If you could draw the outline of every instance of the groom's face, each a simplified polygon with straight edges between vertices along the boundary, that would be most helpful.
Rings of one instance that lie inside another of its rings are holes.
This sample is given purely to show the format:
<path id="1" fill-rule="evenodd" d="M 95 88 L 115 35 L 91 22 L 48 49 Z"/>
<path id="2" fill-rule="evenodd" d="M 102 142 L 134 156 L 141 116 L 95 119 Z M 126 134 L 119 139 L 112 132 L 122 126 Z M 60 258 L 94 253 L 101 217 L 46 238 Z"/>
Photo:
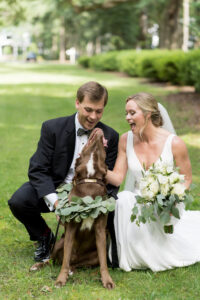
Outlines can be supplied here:
<path id="1" fill-rule="evenodd" d="M 77 98 L 76 101 L 76 108 L 78 112 L 78 118 L 81 125 L 86 129 L 90 130 L 94 128 L 101 118 L 103 114 L 104 108 L 104 98 L 100 99 L 98 102 L 94 102 L 90 100 L 88 96 L 85 96 L 82 102 L 80 102 Z"/>

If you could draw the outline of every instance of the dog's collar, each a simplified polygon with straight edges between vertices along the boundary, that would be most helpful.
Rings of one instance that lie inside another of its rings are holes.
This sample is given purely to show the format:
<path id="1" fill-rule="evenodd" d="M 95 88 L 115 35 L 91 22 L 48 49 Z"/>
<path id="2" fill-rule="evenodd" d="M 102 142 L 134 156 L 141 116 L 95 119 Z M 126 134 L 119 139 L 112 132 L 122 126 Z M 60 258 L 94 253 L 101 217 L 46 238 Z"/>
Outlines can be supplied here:
<path id="1" fill-rule="evenodd" d="M 105 186 L 105 183 L 100 179 L 88 178 L 84 178 L 86 179 L 74 180 L 73 183 L 74 186 L 79 184 L 88 183 L 97 183 L 101 185 Z"/>

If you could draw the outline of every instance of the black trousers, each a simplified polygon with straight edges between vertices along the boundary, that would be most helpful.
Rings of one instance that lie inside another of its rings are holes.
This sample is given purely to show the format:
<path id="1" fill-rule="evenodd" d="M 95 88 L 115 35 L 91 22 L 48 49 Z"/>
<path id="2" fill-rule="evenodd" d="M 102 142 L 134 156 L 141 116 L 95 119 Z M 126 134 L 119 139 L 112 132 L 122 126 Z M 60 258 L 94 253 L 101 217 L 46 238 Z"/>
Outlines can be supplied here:
<path id="1" fill-rule="evenodd" d="M 30 183 L 31 182 L 26 182 L 16 191 L 8 202 L 8 203 L 13 214 L 25 227 L 29 234 L 30 240 L 37 241 L 43 235 L 45 231 L 49 229 L 44 219 L 42 218 L 41 213 L 46 213 L 50 211 L 43 199 L 39 199 L 37 195 L 35 190 Z"/>
<path id="2" fill-rule="evenodd" d="M 41 198 L 39 199 L 35 190 L 30 182 L 26 182 L 16 191 L 8 202 L 8 203 L 13 214 L 25 227 L 29 234 L 30 240 L 35 241 L 39 240 L 39 238 L 43 235 L 45 231 L 50 229 L 43 218 L 42 219 L 41 213 L 46 213 L 50 212 L 50 211 L 44 200 Z M 113 221 L 114 219 L 114 212 L 110 212 L 108 216 L 108 222 L 107 226 L 111 236 L 112 244 L 112 264 L 111 264 L 113 268 L 118 267 L 118 262 L 116 241 Z"/>

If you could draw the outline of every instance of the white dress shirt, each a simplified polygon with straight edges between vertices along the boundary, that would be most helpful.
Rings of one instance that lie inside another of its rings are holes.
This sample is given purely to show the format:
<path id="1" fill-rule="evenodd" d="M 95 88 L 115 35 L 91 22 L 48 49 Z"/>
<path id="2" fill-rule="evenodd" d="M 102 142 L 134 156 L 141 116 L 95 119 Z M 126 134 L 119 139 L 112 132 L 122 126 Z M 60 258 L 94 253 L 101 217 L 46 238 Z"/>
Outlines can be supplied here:
<path id="1" fill-rule="evenodd" d="M 88 136 L 85 134 L 81 136 L 77 136 L 77 130 L 80 128 L 84 129 L 79 122 L 78 117 L 78 112 L 75 117 L 75 127 L 76 133 L 75 146 L 73 158 L 72 162 L 66 177 L 64 181 L 66 183 L 71 183 L 74 176 L 74 169 L 76 160 L 80 155 L 81 152 L 83 148 L 86 144 L 88 140 Z M 51 193 L 49 194 L 44 196 L 44 200 L 50 211 L 53 211 L 54 209 L 54 204 L 58 199 L 57 193 Z"/>

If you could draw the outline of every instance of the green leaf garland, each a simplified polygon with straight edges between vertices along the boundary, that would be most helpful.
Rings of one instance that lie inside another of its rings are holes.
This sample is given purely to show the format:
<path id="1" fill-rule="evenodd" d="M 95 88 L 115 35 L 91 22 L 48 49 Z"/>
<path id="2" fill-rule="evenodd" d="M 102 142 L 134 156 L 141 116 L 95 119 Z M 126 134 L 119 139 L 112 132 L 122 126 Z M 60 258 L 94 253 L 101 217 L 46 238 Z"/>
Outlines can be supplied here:
<path id="1" fill-rule="evenodd" d="M 72 196 L 70 204 L 69 202 L 68 195 L 72 188 L 72 184 L 62 184 L 57 190 L 58 198 L 59 202 L 55 211 L 56 214 L 61 217 L 61 222 L 69 222 L 73 220 L 78 223 L 85 219 L 90 217 L 95 219 L 101 214 L 106 214 L 109 212 L 114 211 L 115 207 L 115 199 L 112 197 L 105 196 L 107 197 L 96 196 L 94 200 L 91 196 L 80 197 Z"/>

